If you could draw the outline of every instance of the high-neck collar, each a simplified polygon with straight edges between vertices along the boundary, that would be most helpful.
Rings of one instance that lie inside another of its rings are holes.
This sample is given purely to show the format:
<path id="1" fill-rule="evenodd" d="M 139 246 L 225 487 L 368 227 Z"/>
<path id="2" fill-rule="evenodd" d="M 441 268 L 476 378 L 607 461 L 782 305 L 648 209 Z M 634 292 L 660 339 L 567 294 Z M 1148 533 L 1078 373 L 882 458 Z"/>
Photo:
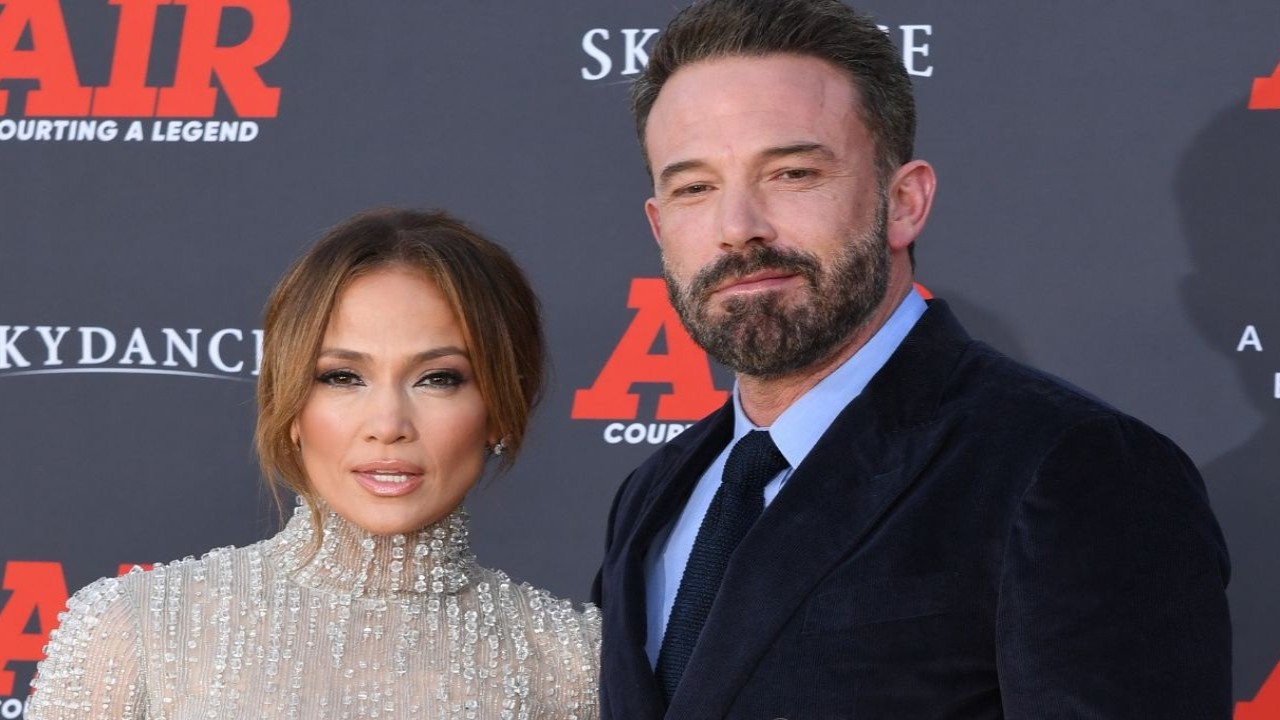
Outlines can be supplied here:
<path id="1" fill-rule="evenodd" d="M 435 594 L 456 594 L 470 583 L 468 572 L 475 564 L 468 541 L 467 512 L 460 507 L 435 523 L 408 534 L 375 535 L 350 522 L 324 504 L 318 509 L 324 525 L 317 550 L 310 508 L 300 503 L 283 531 L 271 540 L 267 551 L 298 584 L 356 598 L 380 598 Z"/>

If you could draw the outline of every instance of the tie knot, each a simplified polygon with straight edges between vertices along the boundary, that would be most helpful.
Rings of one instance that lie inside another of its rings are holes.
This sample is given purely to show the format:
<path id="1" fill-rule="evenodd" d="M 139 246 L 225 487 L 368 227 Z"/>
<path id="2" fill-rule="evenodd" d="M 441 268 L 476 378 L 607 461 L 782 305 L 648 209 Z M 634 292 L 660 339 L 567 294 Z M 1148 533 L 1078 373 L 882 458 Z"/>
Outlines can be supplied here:
<path id="1" fill-rule="evenodd" d="M 734 445 L 727 460 L 723 477 L 723 483 L 740 486 L 746 489 L 760 489 L 782 470 L 787 467 L 788 463 L 773 441 L 769 432 L 761 429 L 749 432 Z"/>

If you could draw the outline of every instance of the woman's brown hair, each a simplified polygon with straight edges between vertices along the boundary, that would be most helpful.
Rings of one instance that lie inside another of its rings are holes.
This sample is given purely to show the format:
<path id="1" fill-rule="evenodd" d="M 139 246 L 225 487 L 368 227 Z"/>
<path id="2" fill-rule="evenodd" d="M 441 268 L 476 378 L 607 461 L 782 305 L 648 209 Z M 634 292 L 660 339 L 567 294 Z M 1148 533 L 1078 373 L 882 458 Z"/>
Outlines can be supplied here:
<path id="1" fill-rule="evenodd" d="M 477 385 L 487 409 L 490 432 L 507 448 L 502 457 L 503 468 L 509 467 L 522 444 L 530 414 L 541 392 L 544 370 L 544 345 L 537 300 L 525 276 L 506 251 L 446 213 L 379 208 L 356 216 L 333 228 L 291 266 L 273 292 L 266 306 L 262 360 L 257 390 L 258 412 L 255 440 L 261 468 L 279 505 L 283 487 L 306 499 L 319 529 L 318 500 L 308 481 L 291 430 L 313 387 L 316 361 L 332 313 L 342 291 L 356 277 L 391 266 L 420 270 L 442 290 L 462 327 Z"/>

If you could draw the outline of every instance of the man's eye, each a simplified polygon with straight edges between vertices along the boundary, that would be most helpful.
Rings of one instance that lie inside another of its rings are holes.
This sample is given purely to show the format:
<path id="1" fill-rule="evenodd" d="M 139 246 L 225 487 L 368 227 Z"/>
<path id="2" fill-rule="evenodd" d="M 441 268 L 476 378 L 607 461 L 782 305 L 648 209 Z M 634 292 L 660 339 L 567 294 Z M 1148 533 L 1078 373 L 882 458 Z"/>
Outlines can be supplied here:
<path id="1" fill-rule="evenodd" d="M 363 380 L 356 373 L 346 370 L 332 370 L 320 374 L 316 379 L 317 382 L 337 387 L 346 387 L 363 385 Z"/>
<path id="2" fill-rule="evenodd" d="M 710 185 L 705 183 L 695 183 L 689 185 L 683 186 L 677 189 L 673 194 L 677 196 L 685 196 L 702 194 L 706 192 L 710 189 Z"/>
<path id="3" fill-rule="evenodd" d="M 461 374 L 455 371 L 436 371 L 424 375 L 417 383 L 418 386 L 437 388 L 449 388 L 456 387 L 462 384 L 463 378 Z"/>
<path id="4" fill-rule="evenodd" d="M 778 176 L 784 179 L 794 180 L 811 178 L 816 175 L 816 171 L 806 168 L 795 168 L 782 171 Z"/>

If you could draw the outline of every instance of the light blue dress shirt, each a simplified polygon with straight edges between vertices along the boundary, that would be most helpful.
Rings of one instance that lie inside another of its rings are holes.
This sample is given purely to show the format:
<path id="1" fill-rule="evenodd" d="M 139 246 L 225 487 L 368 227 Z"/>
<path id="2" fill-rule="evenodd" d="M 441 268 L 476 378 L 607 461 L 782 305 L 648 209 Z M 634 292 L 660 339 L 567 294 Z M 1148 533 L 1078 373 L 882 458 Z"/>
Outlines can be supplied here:
<path id="1" fill-rule="evenodd" d="M 656 664 L 666 626 L 682 576 L 703 518 L 718 488 L 730 448 L 750 430 L 766 429 L 790 465 L 764 487 L 764 502 L 767 507 L 837 416 L 862 390 L 887 361 L 927 308 L 923 298 L 913 289 L 894 311 L 884 325 L 851 357 L 792 404 L 767 429 L 754 426 L 742 410 L 736 385 L 733 392 L 735 416 L 734 437 L 698 481 L 680 516 L 668 528 L 665 535 L 659 534 L 645 559 L 647 623 L 646 652 L 652 665 Z"/>

